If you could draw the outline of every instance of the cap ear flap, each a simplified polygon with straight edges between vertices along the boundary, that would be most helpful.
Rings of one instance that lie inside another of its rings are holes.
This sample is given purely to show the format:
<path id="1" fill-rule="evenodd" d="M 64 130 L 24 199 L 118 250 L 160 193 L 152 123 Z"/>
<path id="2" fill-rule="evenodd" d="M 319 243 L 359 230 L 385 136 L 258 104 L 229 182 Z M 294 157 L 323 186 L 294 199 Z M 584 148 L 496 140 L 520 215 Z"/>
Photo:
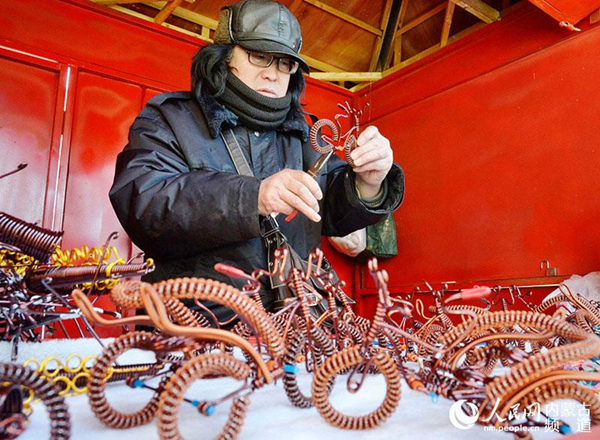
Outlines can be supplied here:
<path id="1" fill-rule="evenodd" d="M 234 40 L 232 26 L 232 14 L 229 8 L 226 7 L 221 9 L 219 16 L 219 20 L 214 36 L 214 44 L 233 44 Z"/>

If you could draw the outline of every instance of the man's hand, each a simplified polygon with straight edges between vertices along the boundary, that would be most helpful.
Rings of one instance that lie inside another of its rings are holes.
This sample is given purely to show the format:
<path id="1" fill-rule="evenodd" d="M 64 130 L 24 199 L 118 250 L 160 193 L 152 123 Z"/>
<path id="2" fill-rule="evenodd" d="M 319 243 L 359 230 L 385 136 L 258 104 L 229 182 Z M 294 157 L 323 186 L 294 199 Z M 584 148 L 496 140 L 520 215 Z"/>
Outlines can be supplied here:
<path id="1" fill-rule="evenodd" d="M 391 168 L 393 163 L 393 154 L 389 140 L 379 133 L 378 129 L 374 126 L 369 126 L 360 134 L 357 140 L 357 147 L 352 151 L 351 156 L 355 166 L 353 169 L 356 174 L 356 179 L 357 186 L 362 198 L 368 199 L 376 196 L 381 188 L 381 184 Z"/>
<path id="2" fill-rule="evenodd" d="M 314 222 L 318 222 L 322 219 L 319 214 L 319 207 L 318 200 L 321 200 L 323 196 L 322 192 L 316 180 L 307 173 L 299 170 L 284 169 L 265 179 L 261 183 L 258 196 L 258 209 L 260 215 L 266 216 L 272 213 L 282 213 L 287 215 L 297 210 Z"/>

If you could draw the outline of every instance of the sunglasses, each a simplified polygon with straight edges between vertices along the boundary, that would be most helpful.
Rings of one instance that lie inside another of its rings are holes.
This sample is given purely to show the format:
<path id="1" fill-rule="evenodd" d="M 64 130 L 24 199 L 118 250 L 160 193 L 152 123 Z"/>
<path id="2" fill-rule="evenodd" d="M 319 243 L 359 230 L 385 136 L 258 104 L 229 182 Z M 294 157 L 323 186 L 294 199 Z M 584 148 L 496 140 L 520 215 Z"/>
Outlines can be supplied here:
<path id="1" fill-rule="evenodd" d="M 277 60 L 277 67 L 280 72 L 288 74 L 292 74 L 296 73 L 299 67 L 299 63 L 291 58 L 277 57 L 271 54 L 247 50 L 246 51 L 248 55 L 248 59 L 251 64 L 256 66 L 265 68 L 271 66 L 274 60 Z"/>

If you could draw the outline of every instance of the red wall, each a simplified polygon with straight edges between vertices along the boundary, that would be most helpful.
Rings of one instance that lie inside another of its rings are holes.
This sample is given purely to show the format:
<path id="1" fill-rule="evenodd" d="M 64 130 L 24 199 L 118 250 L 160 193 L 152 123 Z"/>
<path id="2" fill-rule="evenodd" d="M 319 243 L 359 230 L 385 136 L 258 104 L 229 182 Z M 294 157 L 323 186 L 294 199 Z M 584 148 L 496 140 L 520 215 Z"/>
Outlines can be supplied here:
<path id="1" fill-rule="evenodd" d="M 530 6 L 511 16 L 411 67 L 385 79 L 360 93 L 361 100 L 371 102 L 372 120 L 392 141 L 395 158 L 405 169 L 407 185 L 405 203 L 395 215 L 400 255 L 382 264 L 390 274 L 392 292 L 406 292 L 426 280 L 438 287 L 442 281 L 455 280 L 466 285 L 475 282 L 492 284 L 504 279 L 519 279 L 522 284 L 536 284 L 545 281 L 524 279 L 545 276 L 539 262 L 548 259 L 561 275 L 588 273 L 599 269 L 600 255 L 600 144 L 600 99 L 600 26 L 590 27 L 578 34 L 559 28 L 555 21 Z M 361 273 L 364 284 L 358 292 L 363 313 L 370 314 L 375 304 L 373 285 L 363 266 Z"/>

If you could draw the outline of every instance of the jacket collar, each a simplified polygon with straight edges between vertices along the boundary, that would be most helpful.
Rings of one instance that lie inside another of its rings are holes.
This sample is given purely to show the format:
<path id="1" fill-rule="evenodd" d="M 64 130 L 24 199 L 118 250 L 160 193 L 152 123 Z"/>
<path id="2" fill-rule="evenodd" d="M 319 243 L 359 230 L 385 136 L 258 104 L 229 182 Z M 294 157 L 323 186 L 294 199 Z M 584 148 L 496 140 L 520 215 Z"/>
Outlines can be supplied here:
<path id="1" fill-rule="evenodd" d="M 202 87 L 199 87 L 195 95 L 205 116 L 211 137 L 216 138 L 220 135 L 223 123 L 227 123 L 234 128 L 238 123 L 238 117 L 215 99 L 211 94 Z M 305 143 L 309 138 L 309 127 L 302 113 L 290 111 L 282 125 L 277 131 L 298 135 Z"/>

